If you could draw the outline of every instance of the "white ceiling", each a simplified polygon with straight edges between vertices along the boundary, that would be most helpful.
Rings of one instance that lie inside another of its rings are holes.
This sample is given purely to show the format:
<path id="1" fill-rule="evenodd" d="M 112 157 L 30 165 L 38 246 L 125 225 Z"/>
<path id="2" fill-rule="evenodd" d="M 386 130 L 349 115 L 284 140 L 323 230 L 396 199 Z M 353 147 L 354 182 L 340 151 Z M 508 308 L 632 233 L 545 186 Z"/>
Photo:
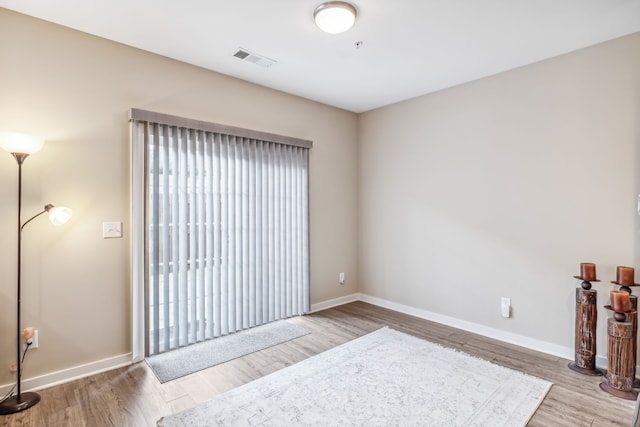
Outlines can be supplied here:
<path id="1" fill-rule="evenodd" d="M 640 31 L 640 0 L 351 0 L 359 11 L 355 27 L 339 36 L 322 33 L 313 23 L 312 14 L 320 0 L 0 0 L 0 6 L 9 9 L 275 89 L 355 112 L 361 112 L 501 72 L 635 32 Z M 232 57 L 239 47 L 278 61 L 273 66 L 266 68 Z M 358 50 L 353 44 L 358 41 L 364 42 Z"/>

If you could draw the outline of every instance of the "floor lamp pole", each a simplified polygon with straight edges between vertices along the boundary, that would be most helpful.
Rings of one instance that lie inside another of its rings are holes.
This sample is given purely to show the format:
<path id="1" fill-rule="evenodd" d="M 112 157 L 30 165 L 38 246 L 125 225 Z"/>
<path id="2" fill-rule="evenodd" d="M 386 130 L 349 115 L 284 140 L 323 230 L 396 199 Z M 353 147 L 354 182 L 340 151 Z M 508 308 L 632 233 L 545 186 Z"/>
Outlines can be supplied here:
<path id="1" fill-rule="evenodd" d="M 21 398 L 21 376 L 22 370 L 21 351 L 20 347 L 21 341 L 21 307 L 22 303 L 21 298 L 21 259 L 22 251 L 21 247 L 22 235 L 21 221 L 22 199 L 22 166 L 23 162 L 26 157 L 21 158 L 14 155 L 18 163 L 18 238 L 17 261 L 17 318 L 16 322 L 17 326 L 16 337 L 17 347 L 16 351 L 17 369 L 17 398 L 18 402 Z"/>
<path id="2" fill-rule="evenodd" d="M 17 275 L 17 308 L 16 349 L 17 367 L 16 374 L 17 392 L 15 396 L 9 398 L 0 405 L 0 414 L 6 415 L 22 411 L 27 409 L 37 404 L 40 400 L 40 395 L 34 392 L 21 393 L 21 377 L 22 371 L 21 348 L 22 338 L 21 327 L 21 254 L 22 226 L 21 222 L 22 196 L 22 164 L 29 154 L 21 153 L 12 153 L 18 164 L 18 242 Z"/>

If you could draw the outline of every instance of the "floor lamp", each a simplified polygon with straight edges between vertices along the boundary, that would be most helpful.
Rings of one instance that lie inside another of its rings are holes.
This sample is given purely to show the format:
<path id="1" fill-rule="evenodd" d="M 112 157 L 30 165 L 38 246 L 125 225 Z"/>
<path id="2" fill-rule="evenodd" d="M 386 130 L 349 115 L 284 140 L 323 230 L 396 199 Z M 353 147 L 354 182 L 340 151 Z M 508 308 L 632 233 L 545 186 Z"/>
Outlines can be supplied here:
<path id="1" fill-rule="evenodd" d="M 50 204 L 45 205 L 43 210 L 23 223 L 21 219 L 22 199 L 22 165 L 25 159 L 42 148 L 44 140 L 27 134 L 8 132 L 0 133 L 0 147 L 11 153 L 18 163 L 18 220 L 17 297 L 17 314 L 16 373 L 16 392 L 0 403 L 0 415 L 11 414 L 25 410 L 40 402 L 40 395 L 34 392 L 22 392 L 21 387 L 22 366 L 21 353 L 22 342 L 21 319 L 21 283 L 22 233 L 25 226 L 30 222 L 41 215 L 48 212 L 51 222 L 56 225 L 61 225 L 67 222 L 71 216 L 71 210 L 63 207 L 55 207 Z"/>

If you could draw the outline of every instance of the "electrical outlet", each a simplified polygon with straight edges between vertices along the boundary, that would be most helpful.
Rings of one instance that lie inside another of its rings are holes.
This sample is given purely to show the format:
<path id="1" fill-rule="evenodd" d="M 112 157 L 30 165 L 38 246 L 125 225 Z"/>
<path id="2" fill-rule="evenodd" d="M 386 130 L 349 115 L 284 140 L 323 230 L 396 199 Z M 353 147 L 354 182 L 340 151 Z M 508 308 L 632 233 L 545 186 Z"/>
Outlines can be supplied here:
<path id="1" fill-rule="evenodd" d="M 345 283 L 345 273 L 343 272 L 342 271 L 339 275 L 339 281 L 340 285 L 344 285 Z"/>
<path id="2" fill-rule="evenodd" d="M 511 299 L 506 297 L 502 297 L 501 300 L 501 311 L 502 317 L 506 318 L 510 318 L 511 312 Z"/>
<path id="3" fill-rule="evenodd" d="M 36 328 L 36 330 L 34 330 L 34 335 L 32 338 L 32 344 L 30 347 L 31 349 L 35 349 L 39 347 L 39 332 Z"/>

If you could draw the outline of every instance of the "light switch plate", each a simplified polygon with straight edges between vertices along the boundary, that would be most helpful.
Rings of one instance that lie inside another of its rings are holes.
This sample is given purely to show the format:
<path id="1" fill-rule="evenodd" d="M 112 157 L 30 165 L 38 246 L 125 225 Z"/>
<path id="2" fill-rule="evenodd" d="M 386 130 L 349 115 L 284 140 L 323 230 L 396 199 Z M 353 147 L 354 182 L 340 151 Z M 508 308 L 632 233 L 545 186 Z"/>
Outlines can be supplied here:
<path id="1" fill-rule="evenodd" d="M 102 234 L 104 239 L 113 238 L 122 238 L 122 222 L 103 222 L 103 232 Z"/>

